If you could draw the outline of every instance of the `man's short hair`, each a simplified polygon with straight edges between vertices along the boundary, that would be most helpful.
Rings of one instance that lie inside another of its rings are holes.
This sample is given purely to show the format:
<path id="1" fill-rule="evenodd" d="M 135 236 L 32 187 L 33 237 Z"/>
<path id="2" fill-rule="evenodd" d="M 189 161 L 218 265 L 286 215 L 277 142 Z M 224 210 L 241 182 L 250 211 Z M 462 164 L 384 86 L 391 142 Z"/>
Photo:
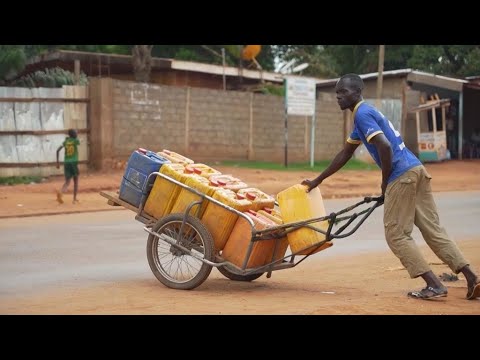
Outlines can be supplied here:
<path id="1" fill-rule="evenodd" d="M 341 77 L 340 80 L 345 81 L 343 80 L 348 80 L 352 87 L 360 91 L 360 92 L 364 89 L 364 85 L 363 81 L 359 75 L 358 74 L 350 73 L 348 74 L 346 74 Z"/>

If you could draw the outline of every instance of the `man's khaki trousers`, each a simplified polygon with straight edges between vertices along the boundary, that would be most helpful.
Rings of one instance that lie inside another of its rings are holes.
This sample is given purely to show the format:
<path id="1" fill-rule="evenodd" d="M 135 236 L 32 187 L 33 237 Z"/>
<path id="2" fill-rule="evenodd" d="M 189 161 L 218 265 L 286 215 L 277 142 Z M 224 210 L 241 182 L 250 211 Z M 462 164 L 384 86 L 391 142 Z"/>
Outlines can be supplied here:
<path id="1" fill-rule="evenodd" d="M 411 236 L 414 224 L 418 227 L 425 241 L 438 258 L 448 265 L 455 274 L 459 273 L 461 268 L 468 264 L 455 242 L 450 239 L 446 231 L 440 224 L 436 206 L 432 193 L 430 181 L 431 177 L 422 164 L 407 171 L 387 186 L 385 194 L 384 207 L 384 223 L 386 240 L 390 248 L 407 270 L 411 278 L 415 278 L 431 270 L 429 265 L 420 252 Z"/>

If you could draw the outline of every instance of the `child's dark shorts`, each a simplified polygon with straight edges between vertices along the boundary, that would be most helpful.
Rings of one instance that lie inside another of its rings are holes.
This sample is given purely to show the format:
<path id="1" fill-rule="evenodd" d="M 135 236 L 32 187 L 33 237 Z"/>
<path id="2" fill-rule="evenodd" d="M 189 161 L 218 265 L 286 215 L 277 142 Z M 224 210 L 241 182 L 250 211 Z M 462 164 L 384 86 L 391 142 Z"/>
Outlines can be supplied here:
<path id="1" fill-rule="evenodd" d="M 64 163 L 64 174 L 66 179 L 69 179 L 75 176 L 78 176 L 79 174 L 78 163 L 74 162 L 76 163 Z"/>

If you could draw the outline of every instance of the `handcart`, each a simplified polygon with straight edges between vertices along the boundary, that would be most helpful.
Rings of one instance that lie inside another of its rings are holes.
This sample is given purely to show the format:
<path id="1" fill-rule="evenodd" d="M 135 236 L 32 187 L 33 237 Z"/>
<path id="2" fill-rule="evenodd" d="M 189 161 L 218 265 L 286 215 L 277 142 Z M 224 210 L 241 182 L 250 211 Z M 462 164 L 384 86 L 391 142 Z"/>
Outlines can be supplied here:
<path id="1" fill-rule="evenodd" d="M 375 209 L 383 204 L 383 196 L 367 197 L 360 201 L 339 211 L 331 213 L 327 216 L 273 226 L 262 230 L 255 229 L 253 220 L 247 215 L 160 172 L 153 172 L 147 177 L 159 176 L 181 187 L 197 194 L 200 200 L 191 202 L 183 213 L 171 213 L 157 219 L 144 211 L 146 197 L 142 199 L 138 208 L 120 199 L 117 193 L 101 191 L 100 195 L 108 199 L 108 204 L 115 206 L 122 206 L 136 213 L 135 219 L 145 225 L 144 229 L 148 234 L 146 250 L 149 265 L 155 277 L 163 284 L 171 289 L 191 290 L 205 282 L 214 267 L 227 278 L 236 281 L 253 281 L 266 273 L 266 277 L 270 278 L 273 271 L 294 268 L 327 242 L 352 235 Z M 216 250 L 213 238 L 205 225 L 197 215 L 204 201 L 209 201 L 245 219 L 251 225 L 251 238 L 241 267 L 223 259 L 221 251 Z M 325 239 L 296 252 L 288 252 L 282 257 L 276 256 L 277 246 L 280 240 L 285 238 L 289 233 L 304 227 L 325 234 Z M 271 261 L 261 266 L 247 267 L 255 242 L 273 239 L 275 243 Z M 326 231 L 312 225 L 324 220 L 328 221 L 328 227 Z M 363 210 L 356 212 L 352 211 L 363 204 Z"/>

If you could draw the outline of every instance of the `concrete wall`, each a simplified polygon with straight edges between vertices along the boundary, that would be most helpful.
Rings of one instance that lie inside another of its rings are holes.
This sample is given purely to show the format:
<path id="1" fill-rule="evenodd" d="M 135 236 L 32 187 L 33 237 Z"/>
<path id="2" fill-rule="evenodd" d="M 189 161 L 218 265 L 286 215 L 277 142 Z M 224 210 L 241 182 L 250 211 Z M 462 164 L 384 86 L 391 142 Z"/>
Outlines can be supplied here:
<path id="1" fill-rule="evenodd" d="M 80 142 L 79 150 L 80 171 L 86 170 L 89 155 L 88 124 L 87 110 L 88 106 L 88 88 L 84 86 L 65 86 L 61 88 L 40 88 L 0 87 L 0 177 L 19 176 L 46 176 L 63 174 L 63 167 L 56 169 L 56 150 L 64 141 L 69 128 L 77 129 Z M 58 160 L 63 163 L 64 151 L 60 151 Z M 79 103 L 69 99 L 80 99 Z"/>
<path id="2" fill-rule="evenodd" d="M 199 162 L 243 159 L 284 162 L 285 144 L 284 97 L 243 92 L 146 84 L 123 80 L 99 78 L 91 80 L 91 116 L 92 140 L 91 155 L 92 165 L 96 168 L 108 167 L 120 161 L 125 161 L 136 148 L 141 147 L 157 152 L 167 148 Z M 320 94 L 316 104 L 315 153 L 315 160 L 331 159 L 343 145 L 345 139 L 343 114 L 339 109 L 333 94 Z M 310 128 L 311 118 L 295 116 L 288 116 L 288 162 L 308 162 L 310 158 Z"/>

